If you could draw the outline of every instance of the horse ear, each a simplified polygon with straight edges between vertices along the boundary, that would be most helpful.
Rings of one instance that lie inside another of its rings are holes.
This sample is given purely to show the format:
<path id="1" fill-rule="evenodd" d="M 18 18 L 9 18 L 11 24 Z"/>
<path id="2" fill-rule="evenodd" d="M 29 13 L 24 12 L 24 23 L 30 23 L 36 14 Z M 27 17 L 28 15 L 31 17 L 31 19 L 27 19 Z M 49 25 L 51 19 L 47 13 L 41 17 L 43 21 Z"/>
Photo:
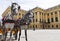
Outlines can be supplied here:
<path id="1" fill-rule="evenodd" d="M 20 10 L 20 6 L 18 6 L 18 10 Z"/>
<path id="2" fill-rule="evenodd" d="M 12 10 L 14 6 L 13 7 L 13 3 L 11 6 L 11 10 Z"/>

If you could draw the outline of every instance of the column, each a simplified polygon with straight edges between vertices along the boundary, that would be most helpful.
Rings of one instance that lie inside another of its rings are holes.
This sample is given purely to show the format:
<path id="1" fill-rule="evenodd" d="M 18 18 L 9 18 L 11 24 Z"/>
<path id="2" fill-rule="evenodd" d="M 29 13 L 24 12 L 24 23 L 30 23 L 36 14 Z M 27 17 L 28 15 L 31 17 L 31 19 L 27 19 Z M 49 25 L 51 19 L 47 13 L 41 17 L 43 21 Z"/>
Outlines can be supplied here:
<path id="1" fill-rule="evenodd" d="M 55 23 L 55 13 L 53 11 L 53 17 Z"/>
<path id="2" fill-rule="evenodd" d="M 39 12 L 37 12 L 37 16 L 38 22 L 38 24 L 40 19 L 39 16 Z"/>
<path id="3" fill-rule="evenodd" d="M 46 14 L 46 23 L 47 21 L 47 12 Z"/>
<path id="4" fill-rule="evenodd" d="M 41 22 L 42 20 L 42 12 L 41 14 Z"/>
<path id="5" fill-rule="evenodd" d="M 58 17 L 58 22 L 60 22 L 59 15 L 59 11 L 57 11 Z"/>

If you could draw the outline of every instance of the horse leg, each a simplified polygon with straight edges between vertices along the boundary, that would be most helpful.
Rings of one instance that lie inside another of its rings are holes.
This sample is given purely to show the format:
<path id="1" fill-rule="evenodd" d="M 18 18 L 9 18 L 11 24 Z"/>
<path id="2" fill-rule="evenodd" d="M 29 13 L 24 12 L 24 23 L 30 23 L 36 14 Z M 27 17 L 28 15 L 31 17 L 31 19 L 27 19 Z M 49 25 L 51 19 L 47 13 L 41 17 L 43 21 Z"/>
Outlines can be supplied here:
<path id="1" fill-rule="evenodd" d="M 21 30 L 20 28 L 19 35 L 18 41 L 20 41 L 21 34 Z"/>
<path id="2" fill-rule="evenodd" d="M 10 39 L 12 36 L 12 29 L 10 33 Z"/>
<path id="3" fill-rule="evenodd" d="M 17 32 L 15 35 L 15 40 L 17 40 Z"/>
<path id="4" fill-rule="evenodd" d="M 3 29 L 4 33 L 3 36 L 4 34 L 4 41 L 6 41 L 7 33 L 5 26 Z"/>
<path id="5" fill-rule="evenodd" d="M 5 39 L 4 40 L 6 41 L 7 35 L 7 31 L 5 34 Z"/>
<path id="6" fill-rule="evenodd" d="M 26 41 L 27 41 L 27 30 L 25 28 L 25 37 Z"/>
<path id="7" fill-rule="evenodd" d="M 17 39 L 17 37 L 18 31 L 16 31 L 15 38 L 16 41 Z M 17 28 L 16 27 L 16 29 L 17 29 Z"/>

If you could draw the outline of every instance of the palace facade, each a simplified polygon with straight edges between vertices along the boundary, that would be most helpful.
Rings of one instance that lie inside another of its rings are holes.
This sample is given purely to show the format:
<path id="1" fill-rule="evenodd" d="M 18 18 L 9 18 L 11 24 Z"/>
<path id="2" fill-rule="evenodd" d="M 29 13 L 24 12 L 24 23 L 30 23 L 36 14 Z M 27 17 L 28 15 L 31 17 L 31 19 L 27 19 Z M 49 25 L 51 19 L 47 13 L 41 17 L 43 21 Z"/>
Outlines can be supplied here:
<path id="1" fill-rule="evenodd" d="M 60 29 L 60 5 L 50 8 L 46 9 L 44 9 L 37 7 L 36 7 L 30 10 L 32 11 L 34 16 L 33 20 L 28 27 L 29 28 L 44 29 Z M 19 13 L 20 14 L 18 14 L 15 16 L 13 17 L 18 18 L 23 18 L 21 17 L 29 11 L 23 10 L 21 9 Z M 10 14 L 11 8 L 12 7 L 9 7 L 3 12 L 2 17 L 8 16 L 6 15 Z"/>

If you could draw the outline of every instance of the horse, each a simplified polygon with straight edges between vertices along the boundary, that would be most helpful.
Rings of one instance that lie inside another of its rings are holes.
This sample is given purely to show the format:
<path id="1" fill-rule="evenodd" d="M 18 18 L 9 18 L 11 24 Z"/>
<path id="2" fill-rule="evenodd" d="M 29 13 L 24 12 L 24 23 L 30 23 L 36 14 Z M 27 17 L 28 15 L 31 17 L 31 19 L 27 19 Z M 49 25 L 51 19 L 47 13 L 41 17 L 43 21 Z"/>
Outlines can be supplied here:
<path id="1" fill-rule="evenodd" d="M 21 19 L 19 19 L 15 22 L 15 26 L 14 27 L 17 29 L 17 34 L 19 30 L 19 36 L 18 41 L 20 40 L 21 33 L 22 27 L 21 26 L 27 25 L 25 26 L 29 25 L 32 20 L 33 16 L 33 15 L 32 11 L 28 11 Z M 11 8 L 11 12 L 13 16 L 17 14 L 20 8 L 21 7 L 16 5 L 18 4 L 14 3 L 13 3 Z M 25 35 L 26 41 L 27 41 L 27 28 L 23 30 L 25 30 Z M 17 6 L 18 9 L 14 8 Z M 16 33 L 16 37 L 17 39 L 17 35 Z M 18 28 L 15 27 L 20 27 Z M 16 10 L 17 10 L 17 11 L 16 12 Z"/>
<path id="2" fill-rule="evenodd" d="M 15 37 L 16 40 L 18 36 L 16 35 L 19 34 L 19 36 L 18 41 L 20 41 L 20 39 L 22 27 L 23 26 L 25 25 L 26 26 L 30 24 L 33 18 L 33 12 L 32 11 L 28 11 L 23 17 L 15 20 L 14 18 L 14 14 L 15 15 L 19 14 L 20 6 L 16 3 L 12 3 L 11 8 L 11 14 L 7 17 L 9 18 L 5 17 L 7 18 L 3 18 L 2 22 L 3 20 L 3 25 L 5 29 L 6 33 L 5 31 L 5 41 L 7 36 L 8 31 L 11 31 L 9 32 L 10 34 L 10 38 L 11 38 L 13 34 Z M 27 28 L 24 27 L 25 33 L 25 37 L 26 41 L 28 41 L 27 38 Z M 9 17 L 10 15 L 11 19 Z M 9 28 L 9 26 L 10 26 L 10 27 Z"/>
<path id="3" fill-rule="evenodd" d="M 13 28 L 15 27 L 15 22 L 14 15 L 17 15 L 19 11 L 20 7 L 17 3 L 12 3 L 11 8 L 11 13 L 4 17 L 3 18 L 2 20 L 3 24 L 2 22 L 5 33 L 4 36 L 5 34 L 5 41 L 6 41 L 7 35 L 9 33 L 10 33 L 10 39 L 11 37 Z M 9 32 L 9 31 L 10 31 L 11 32 Z"/>
<path id="4" fill-rule="evenodd" d="M 22 28 L 22 26 L 25 26 L 23 25 L 28 26 L 30 24 L 33 18 L 33 12 L 32 11 L 28 11 L 19 21 L 18 19 L 19 22 L 18 23 L 20 26 L 20 31 L 21 32 Z M 27 38 L 27 28 L 29 27 L 24 27 L 25 33 L 25 37 L 26 41 L 28 41 Z M 20 38 L 21 34 L 22 33 L 20 33 L 19 37 L 18 41 Z"/>

